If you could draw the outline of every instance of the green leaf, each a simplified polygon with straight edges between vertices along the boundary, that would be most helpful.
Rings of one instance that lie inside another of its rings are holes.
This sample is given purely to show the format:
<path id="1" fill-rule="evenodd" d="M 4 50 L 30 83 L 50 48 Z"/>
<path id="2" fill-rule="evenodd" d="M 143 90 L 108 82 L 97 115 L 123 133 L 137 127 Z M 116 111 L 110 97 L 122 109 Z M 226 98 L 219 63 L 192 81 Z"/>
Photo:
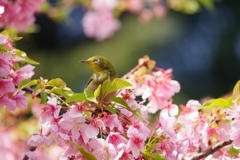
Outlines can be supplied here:
<path id="1" fill-rule="evenodd" d="M 233 99 L 237 101 L 239 101 L 240 97 L 240 80 L 239 80 L 234 87 L 233 92 Z"/>
<path id="2" fill-rule="evenodd" d="M 240 150 L 238 149 L 233 148 L 235 147 L 231 147 L 229 150 L 229 152 L 232 156 L 235 155 L 239 154 L 240 152 Z"/>
<path id="3" fill-rule="evenodd" d="M 102 92 L 106 94 L 119 90 L 126 89 L 133 89 L 133 85 L 127 80 L 118 78 L 115 78 L 111 83 L 110 79 L 106 80 L 102 85 Z"/>
<path id="4" fill-rule="evenodd" d="M 214 110 L 215 108 L 219 108 L 219 107 L 223 108 L 227 108 L 231 106 L 232 104 L 233 106 L 232 97 L 231 97 L 227 99 L 222 98 L 214 99 L 208 101 L 203 104 L 199 109 L 204 108 L 211 109 L 209 110 Z"/>
<path id="5" fill-rule="evenodd" d="M 151 154 L 147 151 L 143 152 L 139 152 L 143 155 L 144 158 L 154 160 L 166 160 L 165 156 L 158 153 Z"/>
<path id="6" fill-rule="evenodd" d="M 85 95 L 87 100 L 97 103 L 97 100 L 95 96 L 93 91 L 87 88 L 85 88 L 84 91 Z"/>
<path id="7" fill-rule="evenodd" d="M 0 44 L 0 52 L 8 53 L 7 47 L 3 44 Z"/>
<path id="8" fill-rule="evenodd" d="M 105 110 L 107 110 L 113 114 L 116 114 L 117 110 L 116 112 L 116 109 L 107 107 L 104 107 Z"/>
<path id="9" fill-rule="evenodd" d="M 101 83 L 96 90 L 94 92 L 94 96 L 97 97 L 100 95 L 101 91 Z"/>
<path id="10" fill-rule="evenodd" d="M 125 100 L 121 97 L 111 97 L 111 101 L 112 101 L 116 103 L 120 104 L 126 107 L 127 109 L 131 110 L 131 109 Z"/>
<path id="11" fill-rule="evenodd" d="M 68 95 L 68 94 L 61 90 L 62 89 L 57 88 L 53 88 L 52 87 L 51 92 L 65 97 L 66 98 L 70 97 Z"/>
<path id="12" fill-rule="evenodd" d="M 40 104 L 43 104 L 47 102 L 48 98 L 48 96 L 46 92 L 41 92 L 41 94 L 40 92 L 41 100 Z"/>
<path id="13" fill-rule="evenodd" d="M 26 53 L 20 50 L 16 49 L 16 55 L 20 57 L 25 59 L 27 63 L 35 65 L 38 65 L 39 63 L 29 58 Z"/>
<path id="14" fill-rule="evenodd" d="M 84 147 L 76 145 L 73 141 L 69 140 L 70 143 L 77 148 L 77 151 L 78 149 L 87 160 L 97 160 L 97 158 L 90 152 L 86 151 Z"/>
<path id="15" fill-rule="evenodd" d="M 151 160 L 166 160 L 165 156 L 161 154 L 156 153 L 154 154 L 153 155 Z"/>
<path id="16" fill-rule="evenodd" d="M 0 33 L 1 34 L 5 36 L 5 37 L 10 38 L 15 41 L 22 39 L 22 37 L 18 37 L 14 34 L 9 32 L 8 30 L 5 30 Z"/>
<path id="17" fill-rule="evenodd" d="M 147 121 L 142 117 L 141 112 L 141 110 L 139 109 L 135 109 L 137 110 L 132 110 L 132 111 L 134 114 L 135 115 L 139 118 L 144 121 Z"/>
<path id="18" fill-rule="evenodd" d="M 64 89 L 62 88 L 66 87 L 66 83 L 61 79 L 59 78 L 54 79 L 50 80 L 47 84 L 47 86 L 55 87 L 60 89 Z"/>
<path id="19" fill-rule="evenodd" d="M 25 88 L 29 86 L 36 85 L 38 84 L 38 80 L 35 80 L 25 79 L 21 81 L 18 86 L 17 93 L 20 89 L 21 91 L 24 87 Z"/>
<path id="20" fill-rule="evenodd" d="M 139 109 L 134 110 L 130 107 L 129 106 L 125 100 L 123 98 L 119 97 L 112 97 L 111 100 L 112 101 L 122 105 L 126 107 L 126 109 L 127 109 L 133 113 L 135 115 L 141 119 L 141 120 L 146 121 L 142 116 L 141 114 L 141 110 Z"/>
<path id="21" fill-rule="evenodd" d="M 9 33 L 9 31 L 5 30 L 0 33 L 1 34 L 5 36 L 5 37 L 10 38 Z"/>
<path id="22" fill-rule="evenodd" d="M 143 156 L 144 158 L 148 159 L 152 157 L 148 151 L 144 151 L 146 152 L 140 152 Z"/>
<path id="23" fill-rule="evenodd" d="M 76 94 L 75 94 L 71 96 L 68 98 L 67 99 L 65 103 L 76 102 L 77 101 L 81 102 L 85 100 L 87 100 L 85 94 L 83 93 L 78 93 Z"/>

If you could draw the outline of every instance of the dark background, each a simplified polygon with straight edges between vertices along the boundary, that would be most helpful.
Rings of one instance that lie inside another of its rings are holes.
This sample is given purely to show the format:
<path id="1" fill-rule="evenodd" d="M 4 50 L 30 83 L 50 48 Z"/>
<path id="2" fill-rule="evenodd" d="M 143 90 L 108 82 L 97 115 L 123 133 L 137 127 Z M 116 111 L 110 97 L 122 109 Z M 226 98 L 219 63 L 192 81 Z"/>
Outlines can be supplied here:
<path id="1" fill-rule="evenodd" d="M 62 78 L 75 92 L 82 92 L 85 85 L 92 73 L 89 66 L 79 63 L 79 60 L 83 60 L 95 55 L 101 55 L 107 57 L 113 64 L 120 77 L 132 69 L 137 63 L 138 59 L 144 55 L 148 55 L 157 62 L 157 66 L 166 69 L 173 68 L 174 79 L 178 80 L 181 85 L 181 91 L 175 97 L 177 104 L 184 104 L 190 99 L 200 99 L 207 96 L 218 97 L 230 92 L 240 76 L 239 70 L 240 64 L 240 1 L 232 0 L 227 0 L 220 3 L 216 3 L 214 11 L 210 11 L 203 9 L 198 13 L 191 15 L 187 15 L 179 12 L 169 11 L 166 17 L 162 19 L 153 19 L 149 22 L 145 24 L 139 23 L 137 15 L 127 13 L 123 13 L 120 18 L 122 25 L 121 29 L 111 38 L 99 43 L 93 39 L 88 39 L 84 36 L 81 24 L 81 19 L 84 13 L 82 7 L 78 5 L 75 6 L 68 18 L 68 23 L 62 23 L 54 21 L 43 14 L 36 15 L 36 21 L 39 31 L 33 34 L 22 34 L 23 39 L 17 43 L 17 47 L 27 53 L 29 57 L 39 62 L 40 66 L 36 66 L 34 78 L 42 77 L 45 79 Z"/>

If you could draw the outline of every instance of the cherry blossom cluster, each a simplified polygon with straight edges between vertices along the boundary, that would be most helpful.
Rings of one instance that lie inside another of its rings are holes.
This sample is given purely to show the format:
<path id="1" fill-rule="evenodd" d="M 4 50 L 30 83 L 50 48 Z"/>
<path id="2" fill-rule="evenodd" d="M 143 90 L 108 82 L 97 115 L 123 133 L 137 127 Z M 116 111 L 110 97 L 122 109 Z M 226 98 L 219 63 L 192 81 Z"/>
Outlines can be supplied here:
<path id="1" fill-rule="evenodd" d="M 179 92 L 180 90 L 180 85 L 176 80 L 172 80 L 172 69 L 164 70 L 160 68 L 155 67 L 155 61 L 151 60 L 150 60 L 148 56 L 139 59 L 139 64 L 141 67 L 136 71 L 129 76 L 129 78 L 133 83 L 134 84 L 136 89 L 133 93 L 137 96 L 141 96 L 143 100 L 148 100 L 148 104 L 142 109 L 146 110 L 149 113 L 155 113 L 159 110 L 163 109 L 171 103 L 171 99 L 174 94 Z M 158 71 L 152 72 L 153 71 L 151 70 L 155 68 Z"/>
<path id="2" fill-rule="evenodd" d="M 48 146 L 54 142 L 46 136 L 50 133 L 58 143 L 58 145 L 62 147 L 67 146 L 67 148 L 63 154 L 63 159 L 76 159 L 83 158 L 83 155 L 78 151 L 76 147 L 71 144 L 69 140 L 73 141 L 76 145 L 84 147 L 87 151 L 92 153 L 99 159 L 105 159 L 107 156 L 111 159 L 121 159 L 138 158 L 140 154 L 139 150 L 143 151 L 145 142 L 150 131 L 146 126 L 148 124 L 142 121 L 129 111 L 125 109 L 121 109 L 121 115 L 115 114 L 105 111 L 98 111 L 93 107 L 87 105 L 86 102 L 78 103 L 74 103 L 64 115 L 59 114 L 61 106 L 57 104 L 57 98 L 51 98 L 46 105 L 42 108 L 41 119 L 42 129 L 39 134 L 35 134 L 29 139 L 28 144 L 31 146 L 37 146 L 40 144 L 44 144 Z M 28 152 L 27 154 L 29 158 L 34 159 L 33 153 Z M 95 110 L 96 112 L 92 113 L 91 117 L 86 116 L 88 115 L 90 110 Z"/>
<path id="3" fill-rule="evenodd" d="M 91 3 L 92 8 L 93 10 L 92 11 L 88 11 L 86 12 L 82 21 L 84 32 L 86 36 L 90 38 L 94 38 L 99 41 L 101 41 L 112 36 L 118 29 L 120 29 L 121 24 L 120 21 L 115 18 L 113 14 L 113 10 L 116 8 L 118 1 L 116 0 L 92 0 Z"/>
<path id="4" fill-rule="evenodd" d="M 154 17 L 159 19 L 164 18 L 167 13 L 169 9 L 186 13 L 191 14 L 198 12 L 200 9 L 201 4 L 210 10 L 214 5 L 212 1 L 208 2 L 200 2 L 196 0 L 187 0 L 183 1 L 177 0 L 93 0 L 85 1 L 69 0 L 65 0 L 60 3 L 56 3 L 52 7 L 49 1 L 44 6 L 42 11 L 46 13 L 49 17 L 57 20 L 61 19 L 65 19 L 77 3 L 85 7 L 87 10 L 81 22 L 83 27 L 84 32 L 87 37 L 96 39 L 98 41 L 102 41 L 113 36 L 115 32 L 119 30 L 121 26 L 121 23 L 119 19 L 120 15 L 125 12 L 138 15 L 139 21 L 145 23 L 149 21 Z M 34 14 L 40 11 L 40 6 L 43 5 L 46 0 L 0 0 L 0 28 L 7 28 L 12 27 L 16 28 L 20 32 L 26 31 L 26 27 L 34 23 L 35 19 Z"/>
<path id="5" fill-rule="evenodd" d="M 121 12 L 126 11 L 130 12 L 134 14 L 139 14 L 139 17 L 140 21 L 145 22 L 149 21 L 153 16 L 154 15 L 160 18 L 164 17 L 164 16 L 166 12 L 166 7 L 163 5 L 161 5 L 161 1 L 157 0 L 153 2 L 149 1 L 150 2 L 139 0 L 124 0 L 126 1 L 118 0 L 91 0 L 90 4 L 91 8 L 90 10 L 86 12 L 82 21 L 84 31 L 87 37 L 96 39 L 97 41 L 101 41 L 108 38 L 112 37 L 112 36 L 116 31 L 120 29 L 121 25 L 120 21 L 117 19 L 118 17 L 115 13 L 116 13 L 120 14 Z M 151 7 L 146 7 L 149 6 Z"/>
<path id="6" fill-rule="evenodd" d="M 127 74 L 124 78 L 128 78 L 133 84 L 136 90 L 131 90 L 125 89 L 119 93 L 117 99 L 123 99 L 120 101 L 113 99 L 114 103 L 104 103 L 99 107 L 97 103 L 88 101 L 74 102 L 67 106 L 67 110 L 62 111 L 62 106 L 58 101 L 57 97 L 50 98 L 45 105 L 41 106 L 41 113 L 40 120 L 41 128 L 39 133 L 35 134 L 29 139 L 28 144 L 34 147 L 44 144 L 47 146 L 53 145 L 53 141 L 48 135 L 52 136 L 60 147 L 66 148 L 62 154 L 61 160 L 89 159 L 86 152 L 100 160 L 106 159 L 117 160 L 139 159 L 156 158 L 173 160 L 192 159 L 200 154 L 207 159 L 239 159 L 240 155 L 237 150 L 240 146 L 239 140 L 240 132 L 238 125 L 240 117 L 240 109 L 237 100 L 232 97 L 225 99 L 222 98 L 209 101 L 203 105 L 195 100 L 189 100 L 186 105 L 179 105 L 173 104 L 172 96 L 180 90 L 180 86 L 177 81 L 171 79 L 171 70 L 165 70 L 155 67 L 155 62 L 146 57 L 139 59 L 139 65 Z M 148 119 L 151 113 L 155 113 L 160 111 L 155 125 L 149 123 Z M 37 155 L 33 152 L 27 152 L 26 155 L 31 159 L 36 159 Z M 143 101 L 136 101 L 136 96 L 141 96 Z M 221 146 L 215 150 L 214 146 Z M 153 71 L 154 67 L 157 70 Z M 211 151 L 205 152 L 207 150 Z"/>
<path id="7" fill-rule="evenodd" d="M 12 1 L 8 0 L 1 0 L 0 3 L 0 28 L 7 28 L 12 27 L 17 28 L 18 31 L 21 32 L 25 31 L 26 27 L 34 23 L 35 21 L 35 19 L 34 14 L 40 11 L 40 6 L 46 1 L 44 0 L 33 0 L 35 1 L 29 0 L 16 0 Z"/>
<path id="8" fill-rule="evenodd" d="M 18 62 L 25 62 L 26 60 L 25 58 L 21 58 L 20 56 L 15 53 L 20 51 L 15 49 L 12 44 L 12 38 L 8 38 L 4 35 L 0 33 L 0 43 L 1 47 L 0 58 L 0 78 L 1 76 L 0 83 L 0 109 L 2 109 L 5 105 L 6 107 L 6 111 L 9 112 L 15 110 L 17 107 L 23 109 L 27 108 L 27 101 L 28 97 L 24 96 L 25 92 L 21 90 L 19 91 L 16 89 L 19 83 L 20 82 L 25 79 L 30 79 L 34 74 L 33 70 L 34 68 L 35 67 L 29 64 L 23 66 L 19 66 Z"/>

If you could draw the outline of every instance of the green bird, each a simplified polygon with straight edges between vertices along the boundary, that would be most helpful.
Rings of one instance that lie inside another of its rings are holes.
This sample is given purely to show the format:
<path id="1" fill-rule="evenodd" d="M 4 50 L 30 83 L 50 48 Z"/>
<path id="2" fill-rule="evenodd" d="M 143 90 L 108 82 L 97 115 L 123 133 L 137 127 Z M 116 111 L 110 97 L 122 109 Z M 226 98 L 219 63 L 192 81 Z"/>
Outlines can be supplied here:
<path id="1" fill-rule="evenodd" d="M 118 77 L 114 68 L 108 59 L 102 56 L 94 56 L 86 60 L 82 60 L 79 62 L 87 64 L 92 70 L 93 72 L 93 74 L 88 81 L 85 87 L 86 88 L 91 90 L 94 91 L 98 88 L 98 86 L 108 79 L 108 77 L 109 77 L 111 81 L 116 78 Z M 108 94 L 103 100 L 106 102 L 108 102 L 112 96 L 113 96 L 117 93 L 115 92 Z M 99 97 L 100 97 L 101 100 L 101 94 Z"/>

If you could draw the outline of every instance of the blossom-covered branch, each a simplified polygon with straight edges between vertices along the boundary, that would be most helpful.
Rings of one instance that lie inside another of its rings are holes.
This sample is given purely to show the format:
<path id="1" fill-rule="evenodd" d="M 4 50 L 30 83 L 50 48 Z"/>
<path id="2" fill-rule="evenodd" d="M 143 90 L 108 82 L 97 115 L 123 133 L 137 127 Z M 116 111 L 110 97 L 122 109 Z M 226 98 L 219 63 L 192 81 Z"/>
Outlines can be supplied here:
<path id="1" fill-rule="evenodd" d="M 196 154 L 191 158 L 189 159 L 192 160 L 199 160 L 208 156 L 212 154 L 222 148 L 226 146 L 231 144 L 232 142 L 232 140 L 228 140 L 230 141 L 226 141 L 220 142 L 204 151 L 204 152 Z"/>
<path id="2" fill-rule="evenodd" d="M 85 93 L 75 93 L 68 87 L 66 83 L 59 78 L 48 80 L 41 78 L 37 80 L 31 80 L 33 73 L 33 66 L 27 63 L 37 63 L 29 58 L 21 51 L 13 47 L 12 41 L 20 38 L 9 36 L 7 32 L 0 33 L 0 48 L 1 46 L 0 59 L 1 66 L 0 75 L 1 76 L 0 83 L 1 87 L 0 92 L 0 108 L 6 108 L 6 114 L 19 108 L 26 109 L 28 105 L 28 99 L 34 98 L 33 101 L 39 98 L 36 106 L 32 101 L 31 104 L 32 113 L 38 121 L 39 127 L 26 143 L 30 146 L 29 150 L 26 149 L 23 155 L 24 159 L 36 159 L 43 154 L 37 152 L 41 149 L 40 145 L 45 145 L 50 148 L 58 146 L 61 150 L 61 159 L 65 160 L 74 159 L 103 159 L 107 158 L 115 160 L 138 159 L 172 159 L 176 160 L 187 159 L 199 159 L 203 158 L 216 160 L 221 158 L 230 159 L 238 159 L 240 155 L 236 150 L 240 148 L 239 138 L 240 108 L 239 104 L 240 90 L 240 80 L 233 89 L 233 95 L 228 98 L 221 98 L 209 100 L 203 104 L 196 100 L 189 100 L 186 105 L 180 105 L 174 104 L 173 98 L 174 94 L 180 92 L 180 85 L 177 81 L 172 79 L 172 69 L 165 70 L 155 66 L 156 63 L 147 56 L 139 59 L 139 64 L 122 78 L 109 79 L 105 81 L 94 91 L 85 90 Z M 110 102 L 104 102 L 99 96 L 108 94 L 115 91 L 118 95 L 111 97 Z M 157 114 L 157 120 L 155 124 L 150 124 L 149 119 L 153 114 Z M 4 132 L 0 132 L 1 136 L 5 137 L 9 135 L 6 129 Z M 9 151 L 9 149 L 2 149 L 0 152 Z M 24 65 L 19 65 L 19 62 L 25 62 Z M 27 88 L 33 85 L 33 89 Z M 30 94 L 30 96 L 24 95 L 26 93 Z M 198 151 L 202 153 L 196 153 Z"/>

